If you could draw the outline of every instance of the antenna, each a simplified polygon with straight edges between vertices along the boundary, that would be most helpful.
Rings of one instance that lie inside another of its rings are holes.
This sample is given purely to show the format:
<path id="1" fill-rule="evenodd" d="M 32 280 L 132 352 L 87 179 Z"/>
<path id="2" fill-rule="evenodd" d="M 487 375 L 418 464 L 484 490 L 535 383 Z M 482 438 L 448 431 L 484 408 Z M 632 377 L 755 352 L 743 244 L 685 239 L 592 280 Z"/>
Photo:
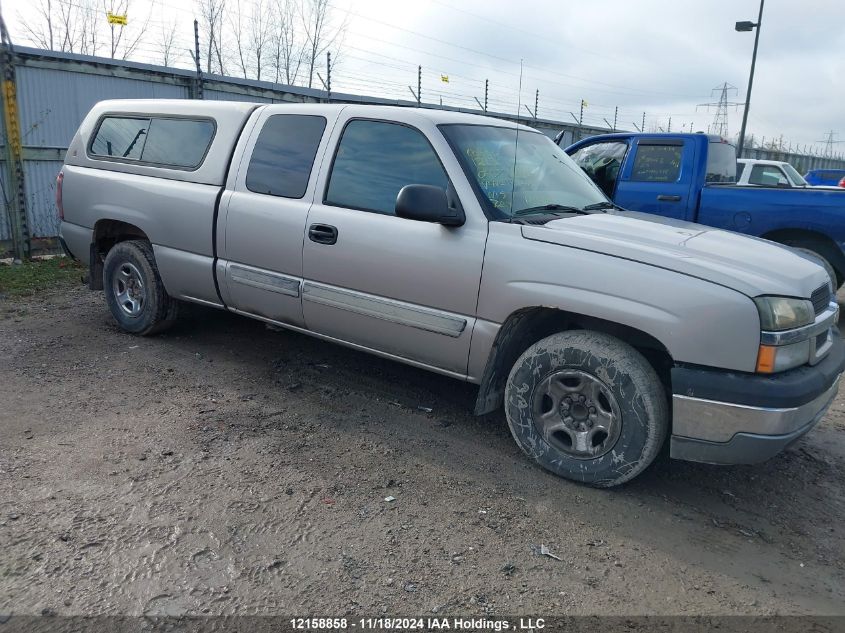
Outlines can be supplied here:
<path id="1" fill-rule="evenodd" d="M 519 128 L 520 124 L 521 97 L 521 93 L 523 73 L 523 60 L 521 57 L 520 62 L 520 69 L 519 84 L 518 99 L 517 116 L 515 140 L 513 168 L 512 175 L 512 187 L 510 205 L 510 217 L 509 221 L 512 222 L 514 210 L 514 205 L 515 183 L 517 160 Z"/>

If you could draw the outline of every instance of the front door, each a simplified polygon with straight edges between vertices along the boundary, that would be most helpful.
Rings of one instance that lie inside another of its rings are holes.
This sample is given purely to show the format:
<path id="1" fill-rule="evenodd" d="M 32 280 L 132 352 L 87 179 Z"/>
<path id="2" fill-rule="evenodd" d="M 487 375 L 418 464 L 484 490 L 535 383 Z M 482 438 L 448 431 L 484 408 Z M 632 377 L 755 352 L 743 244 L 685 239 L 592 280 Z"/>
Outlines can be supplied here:
<path id="1" fill-rule="evenodd" d="M 430 124 L 425 133 L 412 125 L 356 117 L 346 111 L 335 127 L 333 146 L 338 145 L 332 161 L 326 160 L 313 205 L 308 216 L 303 253 L 303 311 L 307 328 L 321 334 L 460 376 L 466 375 L 470 340 L 474 323 L 488 221 L 476 206 L 463 226 L 453 227 L 395 217 L 394 210 L 399 189 L 409 184 L 426 184 L 446 188 L 452 197 L 475 201 L 459 167 L 438 129 Z"/>
<path id="2" fill-rule="evenodd" d="M 694 176 L 695 152 L 693 143 L 688 139 L 664 137 L 636 138 L 617 183 L 614 202 L 622 208 L 650 213 L 678 219 L 691 219 L 695 206 L 695 200 L 689 196 Z"/>

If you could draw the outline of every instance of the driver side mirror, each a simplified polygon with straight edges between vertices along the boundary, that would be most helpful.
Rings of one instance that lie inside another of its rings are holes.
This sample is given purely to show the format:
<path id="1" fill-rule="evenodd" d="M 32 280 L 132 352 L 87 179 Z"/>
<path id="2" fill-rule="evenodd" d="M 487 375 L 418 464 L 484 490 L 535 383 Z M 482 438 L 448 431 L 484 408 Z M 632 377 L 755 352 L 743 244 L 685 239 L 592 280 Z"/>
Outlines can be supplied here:
<path id="1" fill-rule="evenodd" d="M 395 207 L 395 214 L 399 217 L 415 220 L 440 224 L 446 226 L 462 226 L 465 222 L 465 217 L 463 209 L 450 207 L 446 191 L 440 187 L 419 184 L 405 185 L 398 194 Z"/>

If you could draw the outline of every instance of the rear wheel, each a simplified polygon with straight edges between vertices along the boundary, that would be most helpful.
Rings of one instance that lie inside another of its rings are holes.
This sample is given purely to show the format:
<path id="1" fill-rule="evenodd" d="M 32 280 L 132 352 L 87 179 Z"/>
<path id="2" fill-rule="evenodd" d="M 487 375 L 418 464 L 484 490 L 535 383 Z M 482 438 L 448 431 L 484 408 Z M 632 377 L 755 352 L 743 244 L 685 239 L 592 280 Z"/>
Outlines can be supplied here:
<path id="1" fill-rule="evenodd" d="M 608 487 L 620 484 L 638 475 L 655 459 L 668 432 L 669 410 L 663 386 L 655 371 L 642 355 L 623 341 L 602 333 L 578 330 L 555 334 L 530 346 L 516 362 L 509 376 L 505 396 L 505 407 L 510 430 L 520 448 L 543 467 L 561 476 L 600 487 Z"/>
<path id="2" fill-rule="evenodd" d="M 103 278 L 106 301 L 114 318 L 122 329 L 128 332 L 141 335 L 148 335 L 160 332 L 170 327 L 177 317 L 178 303 L 167 294 L 156 267 L 153 251 L 149 242 L 142 240 L 131 240 L 117 243 L 107 254 L 103 267 Z"/>

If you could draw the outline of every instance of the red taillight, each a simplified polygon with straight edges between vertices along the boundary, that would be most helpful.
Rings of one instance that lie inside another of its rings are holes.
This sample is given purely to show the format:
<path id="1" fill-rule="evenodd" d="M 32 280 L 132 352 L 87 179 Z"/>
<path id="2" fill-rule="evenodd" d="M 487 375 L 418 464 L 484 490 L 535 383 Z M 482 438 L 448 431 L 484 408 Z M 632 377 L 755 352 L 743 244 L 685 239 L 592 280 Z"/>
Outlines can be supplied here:
<path id="1" fill-rule="evenodd" d="M 844 177 L 839 181 L 838 186 L 841 187 L 845 188 L 845 177 Z"/>
<path id="2" fill-rule="evenodd" d="M 61 170 L 57 176 L 56 183 L 56 204 L 58 211 L 59 218 L 64 221 L 64 214 L 62 198 L 63 174 Z"/>

